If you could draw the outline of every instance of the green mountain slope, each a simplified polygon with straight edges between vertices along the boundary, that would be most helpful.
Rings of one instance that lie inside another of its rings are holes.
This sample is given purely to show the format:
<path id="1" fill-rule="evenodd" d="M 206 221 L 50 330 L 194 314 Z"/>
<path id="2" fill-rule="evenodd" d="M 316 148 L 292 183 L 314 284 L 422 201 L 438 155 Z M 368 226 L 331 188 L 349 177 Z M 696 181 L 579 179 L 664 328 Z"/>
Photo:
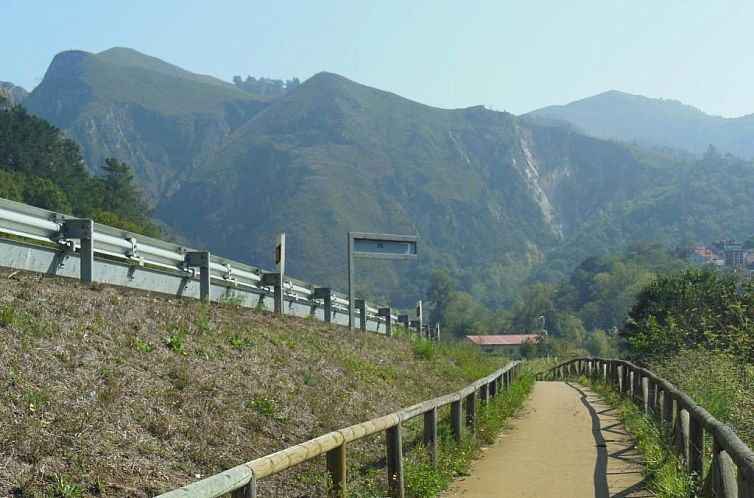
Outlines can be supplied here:
<path id="1" fill-rule="evenodd" d="M 600 207 L 632 196 L 649 183 L 651 168 L 620 145 L 588 138 L 554 127 L 526 127 L 512 115 L 476 108 L 449 110 L 431 108 L 385 92 L 366 87 L 333 74 L 321 73 L 269 106 L 231 136 L 227 144 L 190 173 L 175 194 L 164 200 L 156 215 L 192 239 L 213 245 L 231 257 L 267 262 L 276 231 L 289 233 L 290 271 L 303 278 L 345 285 L 345 239 L 347 230 L 419 233 L 422 257 L 416 266 L 362 264 L 381 294 L 420 296 L 423 277 L 432 267 L 444 267 L 492 304 L 508 300 L 515 286 L 548 248 L 554 247 Z"/>
<path id="2" fill-rule="evenodd" d="M 265 267 L 271 266 L 275 234 L 288 233 L 288 272 L 296 277 L 340 288 L 346 287 L 346 233 L 350 230 L 420 234 L 420 259 L 415 263 L 367 263 L 358 266 L 359 293 L 408 306 L 423 295 L 428 273 L 435 268 L 445 268 L 459 287 L 491 306 L 513 302 L 521 284 L 534 278 L 559 279 L 589 255 L 620 251 L 635 239 L 673 241 L 688 233 L 701 241 L 713 236 L 747 237 L 754 229 L 741 200 L 751 196 L 749 163 L 740 163 L 734 174 L 724 176 L 727 187 L 714 177 L 723 164 L 696 165 L 689 156 L 591 137 L 547 118 L 519 117 L 478 107 L 454 110 L 436 109 L 323 72 L 276 98 L 263 99 L 237 89 L 231 84 L 189 72 L 129 49 L 112 49 L 96 55 L 69 51 L 56 57 L 42 83 L 24 102 L 36 114 L 48 117 L 81 144 L 88 165 L 99 167 L 98 157 L 108 154 L 132 164 L 138 180 L 152 196 L 156 217 L 198 248 Z M 580 104 L 584 116 L 598 116 L 600 107 L 624 117 L 625 126 L 641 129 L 645 120 L 660 144 L 673 129 L 666 121 L 686 123 L 689 136 L 696 129 L 701 136 L 707 123 L 736 121 L 708 117 L 688 106 L 613 93 Z M 608 119 L 595 125 L 600 130 L 617 120 Z"/>
<path id="3" fill-rule="evenodd" d="M 588 134 L 596 137 L 632 141 L 651 146 L 663 146 L 683 149 L 700 154 L 711 144 L 722 151 L 746 158 L 754 157 L 754 114 L 736 118 L 727 118 L 708 115 L 693 107 L 674 100 L 656 99 L 614 91 L 610 91 L 565 105 L 547 107 L 528 113 L 526 117 L 540 122 L 557 120 L 571 123 Z"/>
<path id="4" fill-rule="evenodd" d="M 197 161 L 207 152 L 219 147 L 231 132 L 267 104 L 263 101 L 237 89 L 232 85 L 207 76 L 197 75 L 130 49 L 115 48 L 97 54 L 75 51 L 63 52 L 54 58 L 43 81 L 24 102 L 29 111 L 63 129 L 81 145 L 84 158 L 91 171 L 96 172 L 106 157 L 117 157 L 133 165 L 144 190 L 156 201 L 160 195 L 183 170 Z"/>

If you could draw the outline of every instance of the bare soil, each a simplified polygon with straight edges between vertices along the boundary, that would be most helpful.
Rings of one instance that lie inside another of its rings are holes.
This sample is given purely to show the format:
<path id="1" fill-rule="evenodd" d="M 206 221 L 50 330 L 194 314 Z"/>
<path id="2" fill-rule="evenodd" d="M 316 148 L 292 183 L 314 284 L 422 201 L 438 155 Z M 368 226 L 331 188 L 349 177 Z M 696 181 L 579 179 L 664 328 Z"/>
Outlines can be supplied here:
<path id="1" fill-rule="evenodd" d="M 497 444 L 486 451 L 482 458 L 472 465 L 470 476 L 456 482 L 443 496 L 468 498 L 519 497 L 558 498 L 612 497 L 633 498 L 653 496 L 644 489 L 641 458 L 612 408 L 607 405 L 591 390 L 580 385 L 560 382 L 537 382 L 522 416 L 514 422 L 514 428 L 502 435 Z"/>
<path id="2" fill-rule="evenodd" d="M 471 348 L 438 348 L 435 354 L 417 354 L 409 340 L 326 327 L 319 321 L 289 317 L 279 318 L 265 312 L 96 285 L 84 286 L 74 281 L 0 268 L 0 496 L 30 497 L 35 496 L 151 496 L 327 432 L 391 412 L 418 401 L 450 392 L 501 366 L 505 359 L 482 357 Z M 316 496 L 321 494 L 325 464 L 323 459 L 261 482 L 261 496 Z M 351 468 L 360 469 L 382 456 L 384 441 L 379 437 L 354 445 L 349 454 Z"/>

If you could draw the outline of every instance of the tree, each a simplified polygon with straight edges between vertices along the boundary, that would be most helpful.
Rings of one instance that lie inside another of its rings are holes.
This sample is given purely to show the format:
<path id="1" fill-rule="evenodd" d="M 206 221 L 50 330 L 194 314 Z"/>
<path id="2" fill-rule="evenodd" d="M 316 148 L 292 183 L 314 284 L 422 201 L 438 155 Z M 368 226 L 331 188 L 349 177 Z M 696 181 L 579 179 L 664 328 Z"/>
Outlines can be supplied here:
<path id="1" fill-rule="evenodd" d="M 733 273 L 726 274 L 706 268 L 693 268 L 677 273 L 661 276 L 649 284 L 640 292 L 636 303 L 631 310 L 621 333 L 626 340 L 633 355 L 642 361 L 666 359 L 684 348 L 699 346 L 733 355 L 750 361 L 754 359 L 754 284 L 750 278 L 745 278 Z"/>
<path id="2" fill-rule="evenodd" d="M 486 310 L 480 304 L 475 301 L 471 295 L 465 292 L 453 292 L 450 297 L 445 316 L 445 329 L 457 338 L 461 338 L 467 335 L 485 335 L 488 331 L 488 327 L 486 323 Z"/>
<path id="3" fill-rule="evenodd" d="M 456 284 L 444 269 L 435 269 L 431 274 L 426 293 L 428 301 L 431 303 L 431 311 L 429 316 L 431 323 L 445 323 L 447 310 L 452 298 L 452 293 L 454 292 Z"/>
<path id="4" fill-rule="evenodd" d="M 37 207 L 67 214 L 72 214 L 72 209 L 67 197 L 52 181 L 46 178 L 37 177 L 26 183 L 23 194 L 24 201 Z"/>

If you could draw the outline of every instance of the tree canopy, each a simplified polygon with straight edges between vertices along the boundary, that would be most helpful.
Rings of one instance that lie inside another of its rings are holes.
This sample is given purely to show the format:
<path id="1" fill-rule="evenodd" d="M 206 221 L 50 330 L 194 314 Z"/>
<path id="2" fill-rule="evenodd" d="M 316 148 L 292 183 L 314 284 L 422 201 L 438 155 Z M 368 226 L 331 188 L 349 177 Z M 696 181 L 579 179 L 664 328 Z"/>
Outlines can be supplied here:
<path id="1" fill-rule="evenodd" d="M 150 221 L 150 209 L 133 183 L 133 177 L 130 166 L 113 158 L 107 159 L 101 176 L 92 176 L 87 171 L 77 145 L 58 129 L 46 121 L 31 115 L 20 105 L 10 106 L 6 100 L 0 100 L 0 197 L 30 204 L 43 208 L 81 217 L 90 217 L 100 222 L 151 236 L 159 236 L 159 229 Z"/>

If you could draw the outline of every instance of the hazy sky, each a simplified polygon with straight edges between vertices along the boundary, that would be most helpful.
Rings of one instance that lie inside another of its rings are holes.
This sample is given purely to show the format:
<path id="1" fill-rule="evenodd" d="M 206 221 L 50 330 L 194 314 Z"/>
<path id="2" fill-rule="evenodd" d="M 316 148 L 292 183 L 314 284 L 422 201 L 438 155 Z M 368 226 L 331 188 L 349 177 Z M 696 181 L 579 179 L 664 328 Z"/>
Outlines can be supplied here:
<path id="1" fill-rule="evenodd" d="M 128 46 L 193 71 L 230 80 L 234 74 L 305 79 L 320 71 L 335 72 L 356 81 L 435 106 L 454 108 L 481 104 L 519 114 L 546 105 L 564 103 L 613 89 L 655 97 L 674 98 L 711 113 L 737 117 L 754 111 L 754 1 L 640 0 L 416 1 L 342 0 L 334 1 L 126 0 L 0 0 L 0 78 L 30 89 L 40 81 L 53 55 L 66 49 L 80 49 L 96 52 L 115 46 Z"/>

